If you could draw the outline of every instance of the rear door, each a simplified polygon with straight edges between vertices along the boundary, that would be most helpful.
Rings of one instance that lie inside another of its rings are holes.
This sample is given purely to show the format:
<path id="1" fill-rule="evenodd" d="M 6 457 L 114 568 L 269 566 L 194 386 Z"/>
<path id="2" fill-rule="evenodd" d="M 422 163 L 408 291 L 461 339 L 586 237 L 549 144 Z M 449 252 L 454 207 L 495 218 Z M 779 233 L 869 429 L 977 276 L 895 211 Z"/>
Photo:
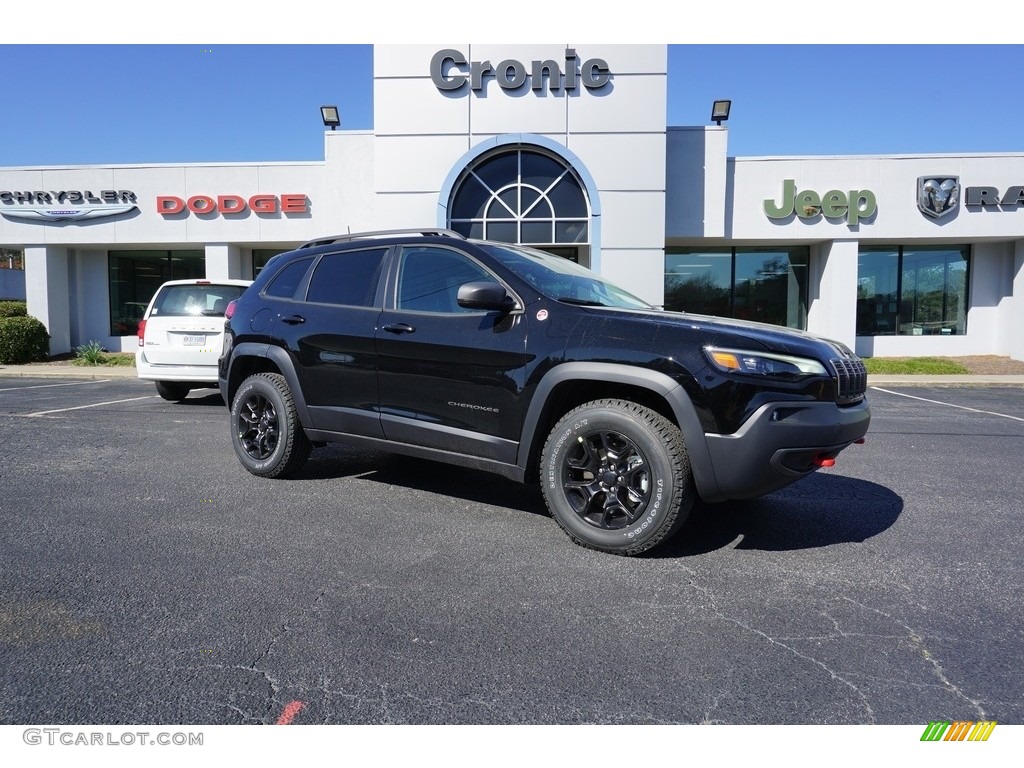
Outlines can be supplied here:
<path id="1" fill-rule="evenodd" d="M 222 347 L 224 327 L 224 313 L 228 303 L 241 295 L 247 286 L 198 281 L 186 284 L 165 284 L 158 290 L 148 314 L 144 331 L 145 358 L 154 365 L 216 366 Z"/>
<path id="2" fill-rule="evenodd" d="M 313 428 L 382 438 L 377 410 L 378 391 L 374 334 L 380 313 L 379 286 L 389 248 L 377 246 L 323 254 L 316 262 L 304 292 L 301 285 L 296 300 L 278 304 L 273 333 L 285 342 L 292 358 Z"/>

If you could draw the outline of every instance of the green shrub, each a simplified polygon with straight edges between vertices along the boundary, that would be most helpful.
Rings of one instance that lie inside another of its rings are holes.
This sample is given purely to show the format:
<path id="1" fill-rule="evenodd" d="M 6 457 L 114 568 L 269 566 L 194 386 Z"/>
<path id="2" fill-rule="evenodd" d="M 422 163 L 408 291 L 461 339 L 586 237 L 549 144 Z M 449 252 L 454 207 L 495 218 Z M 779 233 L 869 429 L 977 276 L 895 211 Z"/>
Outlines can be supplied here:
<path id="1" fill-rule="evenodd" d="M 76 347 L 75 350 L 76 357 L 73 363 L 79 365 L 99 365 L 103 364 L 105 360 L 105 356 L 103 348 L 97 341 L 92 340 L 86 344 Z"/>
<path id="2" fill-rule="evenodd" d="M 27 316 L 27 311 L 26 302 L 22 301 L 0 301 L 0 318 L 15 317 L 23 317 Z"/>
<path id="3" fill-rule="evenodd" d="M 102 366 L 135 367 L 135 353 L 117 353 L 107 352 L 95 339 L 74 349 L 75 357 L 70 364 L 77 366 Z"/>
<path id="4" fill-rule="evenodd" d="M 932 357 L 919 357 L 917 358 L 866 358 L 864 361 L 868 374 L 888 374 L 933 375 L 966 374 L 971 372 L 957 361 L 948 358 Z"/>
<path id="5" fill-rule="evenodd" d="M 104 365 L 122 367 L 135 367 L 136 357 L 134 353 L 107 353 L 105 357 Z"/>
<path id="6" fill-rule="evenodd" d="M 16 364 L 46 360 L 48 358 L 50 337 L 44 324 L 34 317 L 0 317 L 0 364 Z"/>

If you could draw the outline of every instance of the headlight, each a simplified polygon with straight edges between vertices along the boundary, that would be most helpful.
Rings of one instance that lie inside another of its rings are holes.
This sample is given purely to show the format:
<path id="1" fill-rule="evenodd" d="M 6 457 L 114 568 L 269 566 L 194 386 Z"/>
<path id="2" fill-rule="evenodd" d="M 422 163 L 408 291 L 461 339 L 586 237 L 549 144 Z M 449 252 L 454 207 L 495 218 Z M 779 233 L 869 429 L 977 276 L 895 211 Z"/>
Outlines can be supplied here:
<path id="1" fill-rule="evenodd" d="M 827 371 L 821 363 L 813 359 L 768 352 L 707 347 L 705 351 L 708 358 L 714 367 L 723 372 L 766 376 L 787 379 L 799 378 L 805 376 L 828 376 Z"/>

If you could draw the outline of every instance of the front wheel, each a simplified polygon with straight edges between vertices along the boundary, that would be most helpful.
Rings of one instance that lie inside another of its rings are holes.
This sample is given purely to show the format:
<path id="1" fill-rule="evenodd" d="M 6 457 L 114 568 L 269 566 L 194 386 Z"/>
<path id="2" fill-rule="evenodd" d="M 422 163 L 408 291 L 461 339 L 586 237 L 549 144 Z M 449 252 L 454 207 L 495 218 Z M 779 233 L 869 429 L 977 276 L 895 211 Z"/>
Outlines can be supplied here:
<path id="1" fill-rule="evenodd" d="M 260 373 L 249 377 L 241 385 L 235 395 L 231 411 L 231 434 L 233 447 L 243 466 L 254 475 L 270 478 L 287 477 L 297 472 L 309 457 L 312 447 L 301 426 L 292 395 L 283 376 L 275 373 Z"/>
<path id="2" fill-rule="evenodd" d="M 682 526 L 695 500 L 696 493 L 681 431 L 673 423 L 649 408 L 625 400 L 609 399 L 588 402 L 565 415 L 553 428 L 541 453 L 541 483 L 546 503 L 555 520 L 575 542 L 583 546 L 615 554 L 634 555 L 645 552 L 668 539 Z"/>

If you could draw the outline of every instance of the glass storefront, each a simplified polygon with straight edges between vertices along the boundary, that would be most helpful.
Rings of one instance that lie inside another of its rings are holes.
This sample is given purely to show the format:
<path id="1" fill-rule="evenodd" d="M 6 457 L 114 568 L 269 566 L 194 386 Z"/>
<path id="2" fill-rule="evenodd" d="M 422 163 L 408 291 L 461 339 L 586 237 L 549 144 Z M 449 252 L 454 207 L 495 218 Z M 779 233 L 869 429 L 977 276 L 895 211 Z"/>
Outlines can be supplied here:
<path id="1" fill-rule="evenodd" d="M 968 301 L 969 246 L 906 247 L 896 246 L 884 247 L 862 246 L 858 258 L 857 323 L 857 336 L 906 335 L 961 335 L 965 333 Z"/>
<path id="2" fill-rule="evenodd" d="M 665 281 L 665 308 L 669 310 L 737 318 L 802 329 L 806 328 L 807 312 L 809 248 L 805 247 L 722 247 L 718 248 L 669 248 L 666 252 Z"/>
<path id="3" fill-rule="evenodd" d="M 147 306 L 161 284 L 169 280 L 203 278 L 205 274 L 205 254 L 203 250 L 181 250 L 177 251 L 108 251 L 108 274 L 110 305 L 110 331 L 112 336 L 126 336 L 135 334 Z"/>

